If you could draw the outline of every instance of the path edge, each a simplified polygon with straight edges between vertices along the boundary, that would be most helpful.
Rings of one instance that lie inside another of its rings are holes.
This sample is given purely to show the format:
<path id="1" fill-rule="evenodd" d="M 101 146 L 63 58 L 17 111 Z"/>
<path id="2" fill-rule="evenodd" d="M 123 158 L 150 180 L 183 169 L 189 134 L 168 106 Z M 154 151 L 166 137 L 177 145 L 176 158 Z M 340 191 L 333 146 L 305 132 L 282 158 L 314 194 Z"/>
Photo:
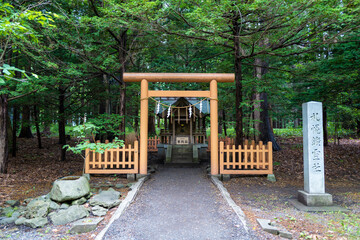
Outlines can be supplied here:
<path id="1" fill-rule="evenodd" d="M 109 221 L 104 229 L 96 236 L 95 240 L 102 240 L 105 234 L 113 222 L 120 217 L 129 205 L 133 202 L 137 195 L 140 189 L 143 184 L 149 177 L 150 176 L 145 176 L 137 181 L 132 187 L 132 190 L 129 192 L 128 193 L 126 197 L 121 203 L 116 211 Z"/>
<path id="2" fill-rule="evenodd" d="M 211 176 L 211 179 L 214 185 L 218 188 L 221 193 L 223 197 L 227 202 L 228 204 L 234 211 L 243 225 L 244 228 L 247 233 L 249 233 L 249 230 L 246 222 L 245 215 L 241 208 L 234 202 L 226 188 L 225 188 L 223 184 L 217 177 L 213 176 Z"/>

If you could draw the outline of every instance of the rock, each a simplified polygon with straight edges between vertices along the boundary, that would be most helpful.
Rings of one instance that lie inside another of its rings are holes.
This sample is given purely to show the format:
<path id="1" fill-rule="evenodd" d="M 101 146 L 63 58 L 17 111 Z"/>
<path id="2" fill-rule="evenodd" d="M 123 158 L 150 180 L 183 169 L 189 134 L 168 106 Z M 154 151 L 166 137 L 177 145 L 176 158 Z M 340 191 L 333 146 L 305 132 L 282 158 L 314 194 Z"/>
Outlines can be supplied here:
<path id="1" fill-rule="evenodd" d="M 88 199 L 92 197 L 93 195 L 91 191 L 87 196 L 84 197 L 87 199 Z"/>
<path id="2" fill-rule="evenodd" d="M 11 217 L 14 212 L 15 212 L 14 208 L 10 207 L 6 207 L 2 209 L 2 215 L 6 217 Z"/>
<path id="3" fill-rule="evenodd" d="M 17 200 L 8 200 L 4 203 L 7 205 L 11 206 L 12 207 L 19 206 L 20 204 L 21 203 Z"/>
<path id="4" fill-rule="evenodd" d="M 83 174 L 84 177 L 89 181 L 90 181 L 90 174 Z"/>
<path id="5" fill-rule="evenodd" d="M 33 200 L 35 199 L 32 198 L 27 198 L 22 202 L 25 204 L 27 204 Z"/>
<path id="6" fill-rule="evenodd" d="M 15 222 L 20 215 L 20 213 L 18 212 L 13 212 L 12 215 L 13 216 L 0 218 L 0 224 L 10 224 Z"/>
<path id="7" fill-rule="evenodd" d="M 81 205 L 85 203 L 86 203 L 87 199 L 84 197 L 81 198 L 76 200 L 75 200 L 70 204 L 73 205 Z"/>
<path id="8" fill-rule="evenodd" d="M 34 199 L 28 204 L 24 214 L 27 219 L 37 218 L 42 217 L 46 217 L 49 212 L 50 204 L 50 202 L 43 200 Z"/>
<path id="9" fill-rule="evenodd" d="M 51 220 L 52 221 L 54 225 L 63 225 L 74 221 L 89 216 L 88 210 L 84 207 L 79 205 L 73 205 L 75 206 L 71 206 L 67 209 L 58 211 L 59 212 L 54 212 L 49 215 Z"/>
<path id="10" fill-rule="evenodd" d="M 84 233 L 89 232 L 95 230 L 97 226 L 103 219 L 104 218 L 99 217 L 97 218 L 88 218 L 79 220 L 73 223 L 71 229 L 70 228 L 70 233 Z"/>
<path id="11" fill-rule="evenodd" d="M 53 210 L 51 211 L 56 210 L 60 208 L 60 205 L 53 201 L 49 200 L 50 205 L 49 206 L 50 210 Z"/>
<path id="12" fill-rule="evenodd" d="M 86 177 L 79 177 L 78 179 L 74 180 L 68 180 L 65 178 L 58 180 L 55 181 L 53 185 L 52 189 L 50 193 L 50 198 L 55 201 L 58 202 L 62 202 L 79 199 L 80 198 L 89 194 L 90 190 L 90 186 L 88 181 Z"/>
<path id="13" fill-rule="evenodd" d="M 25 217 L 21 217 L 19 218 L 15 221 L 16 226 L 17 225 L 23 225 L 27 219 Z"/>
<path id="14" fill-rule="evenodd" d="M 27 209 L 25 206 L 19 206 L 17 210 L 16 211 L 20 213 L 20 215 L 26 214 L 25 213 Z"/>
<path id="15" fill-rule="evenodd" d="M 92 210 L 92 214 L 96 216 L 102 216 L 106 215 L 107 211 L 108 211 L 107 209 L 100 206 L 95 206 L 90 210 Z"/>
<path id="16" fill-rule="evenodd" d="M 71 206 L 69 204 L 65 203 L 64 203 L 60 205 L 60 209 L 67 209 Z"/>
<path id="17" fill-rule="evenodd" d="M 119 200 L 119 198 L 121 195 L 121 193 L 112 189 L 110 189 L 106 191 L 103 191 L 92 198 L 90 200 L 90 205 L 93 206 L 99 205 L 104 207 L 107 208 L 111 208 L 116 206 L 120 204 L 121 200 Z"/>
<path id="18" fill-rule="evenodd" d="M 125 188 L 125 185 L 123 184 L 117 184 L 116 183 L 115 188 Z"/>
<path id="19" fill-rule="evenodd" d="M 135 183 L 129 183 L 125 186 L 131 188 Z"/>
<path id="20" fill-rule="evenodd" d="M 39 217 L 38 217 L 31 219 L 27 219 L 24 221 L 24 225 L 32 228 L 40 228 L 46 225 L 48 222 L 47 218 Z"/>

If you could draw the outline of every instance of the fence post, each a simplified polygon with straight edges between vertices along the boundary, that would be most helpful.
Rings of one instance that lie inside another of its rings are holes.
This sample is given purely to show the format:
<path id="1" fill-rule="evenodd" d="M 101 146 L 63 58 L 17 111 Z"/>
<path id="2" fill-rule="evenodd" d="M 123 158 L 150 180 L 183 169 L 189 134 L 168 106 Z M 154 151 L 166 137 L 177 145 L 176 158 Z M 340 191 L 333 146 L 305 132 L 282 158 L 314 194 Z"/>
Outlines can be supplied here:
<path id="1" fill-rule="evenodd" d="M 89 173 L 90 163 L 90 150 L 88 147 L 85 151 L 85 173 Z"/>
<path id="2" fill-rule="evenodd" d="M 269 168 L 270 174 L 273 174 L 273 151 L 272 142 L 270 141 L 268 142 L 268 146 L 269 162 Z"/>
<path id="3" fill-rule="evenodd" d="M 221 175 L 224 169 L 224 143 L 222 140 L 220 143 L 220 150 L 219 148 L 220 156 L 219 155 L 220 162 L 220 173 Z"/>
<path id="4" fill-rule="evenodd" d="M 134 168 L 136 172 L 138 172 L 139 164 L 139 145 L 138 141 L 134 141 Z"/>

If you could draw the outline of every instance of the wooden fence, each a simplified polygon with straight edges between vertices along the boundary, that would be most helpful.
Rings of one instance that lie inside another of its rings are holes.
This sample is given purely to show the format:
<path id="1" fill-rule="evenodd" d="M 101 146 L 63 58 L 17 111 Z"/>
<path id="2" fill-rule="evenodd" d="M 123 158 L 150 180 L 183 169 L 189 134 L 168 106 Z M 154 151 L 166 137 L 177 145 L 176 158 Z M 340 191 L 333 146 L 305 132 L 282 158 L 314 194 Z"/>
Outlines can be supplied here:
<path id="1" fill-rule="evenodd" d="M 226 137 L 219 137 L 218 139 L 219 143 L 219 145 L 221 141 L 225 143 L 224 144 L 225 146 L 229 145 L 233 145 L 235 144 L 235 140 L 234 138 Z M 208 144 L 207 152 L 208 150 L 208 152 L 211 151 L 211 143 L 210 145 L 211 140 L 211 136 L 209 136 L 207 140 Z M 246 139 L 245 141 L 247 141 Z"/>
<path id="2" fill-rule="evenodd" d="M 105 150 L 104 154 L 96 153 L 88 148 L 85 152 L 86 157 L 85 160 L 85 173 L 94 174 L 125 174 L 132 173 L 137 174 L 139 171 L 139 142 L 135 140 L 133 149 L 129 143 L 128 147 L 118 148 Z"/>
<path id="3" fill-rule="evenodd" d="M 149 138 L 148 141 L 148 151 L 151 152 L 156 152 L 158 151 L 157 147 L 158 146 L 156 145 L 161 143 L 161 138 L 156 136 L 153 138 Z"/>
<path id="4" fill-rule="evenodd" d="M 219 153 L 220 151 L 219 163 L 220 161 L 220 174 L 273 174 L 273 163 L 272 142 L 268 142 L 266 146 L 260 141 L 255 147 L 255 142 L 252 142 L 252 144 L 248 144 L 248 142 L 245 142 L 244 146 L 238 146 L 238 148 L 234 145 L 227 145 L 224 148 L 224 142 L 220 142 Z"/>

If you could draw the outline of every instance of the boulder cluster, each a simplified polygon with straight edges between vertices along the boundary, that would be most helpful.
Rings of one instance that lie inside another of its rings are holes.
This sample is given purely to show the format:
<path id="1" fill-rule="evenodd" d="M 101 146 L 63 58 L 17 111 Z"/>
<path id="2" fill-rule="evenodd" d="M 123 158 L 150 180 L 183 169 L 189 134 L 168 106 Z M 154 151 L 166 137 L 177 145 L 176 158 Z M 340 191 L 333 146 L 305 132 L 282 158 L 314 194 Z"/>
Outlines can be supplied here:
<path id="1" fill-rule="evenodd" d="M 57 180 L 53 183 L 52 189 L 50 193 L 33 199 L 26 199 L 24 202 L 25 205 L 20 205 L 20 201 L 10 200 L 6 202 L 7 207 L 0 209 L 0 224 L 9 224 L 14 223 L 17 225 L 24 225 L 33 228 L 43 227 L 50 221 L 55 225 L 63 225 L 77 220 L 87 218 L 91 215 L 99 217 L 106 215 L 107 211 L 121 203 L 120 197 L 121 193 L 110 188 L 106 191 L 102 191 L 95 195 L 90 192 L 90 185 L 88 179 L 84 176 L 79 177 L 68 177 Z M 78 226 L 69 231 L 76 232 L 79 228 Z M 84 222 L 91 222 L 95 218 L 90 218 Z M 96 218 L 98 224 L 103 218 Z"/>

